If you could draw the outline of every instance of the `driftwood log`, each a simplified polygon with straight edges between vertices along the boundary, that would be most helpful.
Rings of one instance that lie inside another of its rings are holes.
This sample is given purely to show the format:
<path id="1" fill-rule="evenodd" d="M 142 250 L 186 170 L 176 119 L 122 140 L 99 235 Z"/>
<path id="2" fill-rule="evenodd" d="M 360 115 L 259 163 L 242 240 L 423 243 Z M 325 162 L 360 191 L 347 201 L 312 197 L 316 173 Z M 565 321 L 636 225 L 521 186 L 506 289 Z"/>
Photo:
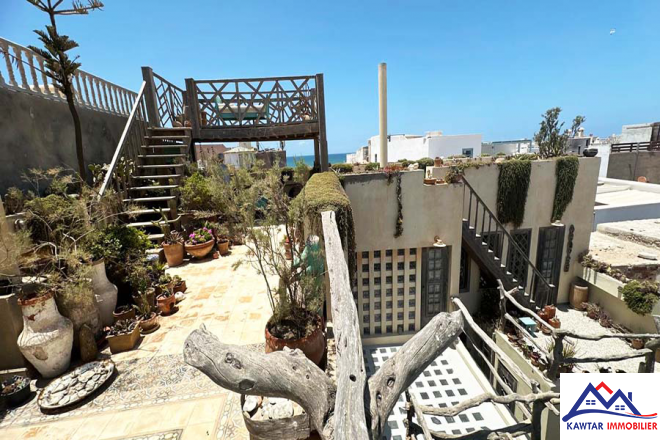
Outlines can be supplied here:
<path id="1" fill-rule="evenodd" d="M 311 427 L 324 439 L 380 439 L 388 417 L 398 398 L 430 363 L 457 339 L 463 328 L 463 315 L 459 312 L 439 314 L 382 365 L 378 372 L 367 381 L 363 357 L 357 310 L 353 299 L 348 271 L 335 219 L 335 212 L 323 212 L 322 216 L 326 259 L 328 265 L 337 351 L 337 379 L 336 384 L 320 369 L 298 350 L 266 354 L 254 353 L 241 346 L 225 344 L 203 327 L 191 333 L 185 342 L 184 358 L 187 363 L 201 370 L 217 384 L 232 391 L 243 394 L 286 398 L 300 404 L 309 416 Z"/>

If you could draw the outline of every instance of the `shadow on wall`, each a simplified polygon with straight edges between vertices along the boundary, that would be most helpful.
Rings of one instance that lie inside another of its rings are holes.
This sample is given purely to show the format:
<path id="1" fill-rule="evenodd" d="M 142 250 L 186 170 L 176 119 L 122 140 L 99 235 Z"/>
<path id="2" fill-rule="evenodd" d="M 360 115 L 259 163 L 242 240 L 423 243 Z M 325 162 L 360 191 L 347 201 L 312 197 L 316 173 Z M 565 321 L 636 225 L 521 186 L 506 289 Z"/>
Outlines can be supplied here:
<path id="1" fill-rule="evenodd" d="M 0 88 L 0 176 L 0 194 L 5 194 L 8 188 L 14 186 L 27 190 L 29 186 L 21 177 L 29 168 L 42 168 L 63 167 L 67 169 L 77 170 L 77 163 L 73 123 L 67 104 L 22 92 L 17 92 Z M 125 117 L 88 109 L 78 108 L 82 125 L 85 160 L 86 164 L 110 162 L 127 120 Z"/>

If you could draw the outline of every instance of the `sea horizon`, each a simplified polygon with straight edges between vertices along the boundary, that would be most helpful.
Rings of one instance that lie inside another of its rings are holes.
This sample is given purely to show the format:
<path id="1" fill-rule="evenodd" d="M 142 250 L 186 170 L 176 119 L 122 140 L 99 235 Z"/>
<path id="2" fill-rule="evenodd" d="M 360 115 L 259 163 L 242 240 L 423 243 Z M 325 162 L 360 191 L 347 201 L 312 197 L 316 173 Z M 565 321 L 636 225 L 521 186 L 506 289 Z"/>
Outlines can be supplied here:
<path id="1" fill-rule="evenodd" d="M 295 166 L 295 162 L 301 159 L 310 167 L 314 165 L 314 154 L 310 155 L 303 155 L 287 156 L 287 166 L 291 167 Z M 328 160 L 330 164 L 337 163 L 345 163 L 347 155 L 352 153 L 333 153 L 328 155 Z"/>

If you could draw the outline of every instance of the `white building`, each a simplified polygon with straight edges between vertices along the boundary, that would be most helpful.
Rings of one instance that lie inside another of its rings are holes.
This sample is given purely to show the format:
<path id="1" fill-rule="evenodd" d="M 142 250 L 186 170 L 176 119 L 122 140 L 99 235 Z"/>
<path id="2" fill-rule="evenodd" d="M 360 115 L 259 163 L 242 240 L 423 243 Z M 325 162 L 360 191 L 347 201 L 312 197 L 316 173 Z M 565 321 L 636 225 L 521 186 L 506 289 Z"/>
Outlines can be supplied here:
<path id="1" fill-rule="evenodd" d="M 403 159 L 416 160 L 427 157 L 431 158 L 440 157 L 445 158 L 449 156 L 462 155 L 469 157 L 475 157 L 481 155 L 482 134 L 456 135 L 444 136 L 441 131 L 432 131 L 422 135 L 401 134 L 388 136 L 388 162 L 396 162 Z M 372 162 L 379 162 L 379 135 L 370 138 L 366 147 L 361 147 L 355 154 L 347 155 L 347 160 L 355 163 Z"/>
<path id="2" fill-rule="evenodd" d="M 497 155 L 499 153 L 503 153 L 507 155 L 523 154 L 532 152 L 532 141 L 528 139 L 520 139 L 516 140 L 497 141 L 489 142 L 482 142 L 481 154 L 489 154 L 493 156 Z"/>

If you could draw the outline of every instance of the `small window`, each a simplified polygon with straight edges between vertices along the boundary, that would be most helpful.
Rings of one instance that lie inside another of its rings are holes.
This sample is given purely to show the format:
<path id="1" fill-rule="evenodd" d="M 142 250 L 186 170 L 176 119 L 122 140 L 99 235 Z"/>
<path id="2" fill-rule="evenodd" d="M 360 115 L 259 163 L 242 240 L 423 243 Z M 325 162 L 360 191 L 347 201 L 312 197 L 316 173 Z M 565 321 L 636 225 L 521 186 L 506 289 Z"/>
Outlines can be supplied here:
<path id="1" fill-rule="evenodd" d="M 386 284 L 392 284 L 393 277 L 391 276 L 387 276 L 386 279 Z"/>
<path id="2" fill-rule="evenodd" d="M 362 285 L 365 286 L 369 286 L 369 278 L 363 278 L 362 281 Z"/>
<path id="3" fill-rule="evenodd" d="M 413 311 L 409 312 L 409 319 L 410 319 L 414 320 L 415 318 L 415 313 L 416 312 Z"/>
<path id="4" fill-rule="evenodd" d="M 399 334 L 403 333 L 403 325 L 401 324 L 400 323 L 397 327 L 397 333 Z"/>
<path id="5" fill-rule="evenodd" d="M 381 303 L 379 302 L 375 302 L 374 305 L 375 310 L 380 310 L 381 308 Z"/>
<path id="6" fill-rule="evenodd" d="M 391 301 L 386 301 L 386 308 L 388 309 L 392 309 L 393 302 Z"/>
<path id="7" fill-rule="evenodd" d="M 362 258 L 368 259 L 369 257 L 369 252 L 367 251 L 363 251 L 362 254 Z"/>
<path id="8" fill-rule="evenodd" d="M 397 319 L 401 321 L 404 320 L 404 312 L 398 312 L 397 315 Z"/>
<path id="9" fill-rule="evenodd" d="M 381 269 L 381 264 L 379 263 L 375 263 L 374 266 L 374 271 L 378 271 L 378 273 Z"/>
<path id="10" fill-rule="evenodd" d="M 397 290 L 397 296 L 402 297 L 404 296 L 404 289 L 403 287 L 399 287 Z"/>
<path id="11" fill-rule="evenodd" d="M 411 295 L 415 295 L 416 293 L 416 289 L 415 287 L 411 287 L 410 289 L 409 287 L 409 294 Z"/>
<path id="12" fill-rule="evenodd" d="M 416 275 L 414 274 L 410 274 L 409 277 L 409 281 L 414 283 L 416 280 Z"/>
<path id="13" fill-rule="evenodd" d="M 416 303 L 415 299 L 410 299 L 409 302 L 409 306 L 411 307 L 415 307 Z"/>
<path id="14" fill-rule="evenodd" d="M 404 300 L 398 300 L 397 303 L 397 307 L 399 308 L 403 308 L 404 306 Z"/>
<path id="15" fill-rule="evenodd" d="M 412 255 L 416 255 L 416 248 L 410 248 L 409 252 L 411 256 Z"/>
<path id="16" fill-rule="evenodd" d="M 392 263 L 386 263 L 386 271 L 391 271 L 392 269 Z"/>
<path id="17" fill-rule="evenodd" d="M 416 268 L 416 261 L 412 261 L 409 263 L 409 267 L 411 270 L 415 270 Z"/>
<path id="18" fill-rule="evenodd" d="M 398 249 L 397 251 L 397 255 L 400 256 L 404 256 L 405 252 L 405 250 L 403 249 Z"/>
<path id="19" fill-rule="evenodd" d="M 363 323 L 364 323 L 368 324 L 369 322 L 369 314 L 364 314 L 363 317 Z"/>
<path id="20" fill-rule="evenodd" d="M 386 256 L 392 256 L 392 250 L 390 249 L 391 250 L 386 250 Z"/>
<path id="21" fill-rule="evenodd" d="M 375 319 L 373 320 L 377 323 L 380 323 L 381 321 L 381 314 L 375 314 Z"/>
<path id="22" fill-rule="evenodd" d="M 381 327 L 376 327 L 375 330 L 375 334 L 381 334 L 382 332 Z"/>
<path id="23" fill-rule="evenodd" d="M 391 313 L 386 313 L 386 322 L 392 322 L 393 316 L 393 314 Z"/>
<path id="24" fill-rule="evenodd" d="M 405 263 L 403 262 L 398 262 L 397 265 L 397 270 L 404 270 L 405 268 Z"/>
<path id="25" fill-rule="evenodd" d="M 380 258 L 381 254 L 381 251 L 377 250 L 378 251 L 374 251 L 374 258 Z"/>
<path id="26" fill-rule="evenodd" d="M 370 333 L 370 329 L 368 327 L 364 327 L 366 328 L 363 328 L 363 331 L 364 335 L 369 335 Z"/>
<path id="27" fill-rule="evenodd" d="M 389 298 L 393 296 L 393 290 L 391 288 L 387 288 L 389 289 L 386 289 L 386 297 L 388 297 Z"/>
<path id="28" fill-rule="evenodd" d="M 374 278 L 375 285 L 380 285 L 381 283 L 381 277 L 378 277 Z"/>
<path id="29" fill-rule="evenodd" d="M 364 290 L 362 294 L 363 298 L 368 299 L 369 297 L 369 292 L 368 290 Z"/>
<path id="30" fill-rule="evenodd" d="M 367 264 L 363 264 L 362 267 L 362 272 L 367 272 L 368 274 L 369 270 L 369 265 Z"/>
<path id="31" fill-rule="evenodd" d="M 381 296 L 381 290 L 375 290 L 374 293 L 375 298 L 380 298 Z"/>
<path id="32" fill-rule="evenodd" d="M 404 283 L 404 275 L 401 275 L 397 276 L 397 282 L 401 284 Z"/>
<path id="33" fill-rule="evenodd" d="M 366 303 L 363 303 L 363 311 L 369 311 L 370 307 L 370 305 L 367 301 Z"/>
<path id="34" fill-rule="evenodd" d="M 389 324 L 386 328 L 386 332 L 388 333 L 392 333 L 392 326 L 390 325 Z"/>
<path id="35" fill-rule="evenodd" d="M 408 327 L 409 332 L 410 331 L 414 331 L 415 329 L 415 325 L 414 323 L 410 323 Z"/>

